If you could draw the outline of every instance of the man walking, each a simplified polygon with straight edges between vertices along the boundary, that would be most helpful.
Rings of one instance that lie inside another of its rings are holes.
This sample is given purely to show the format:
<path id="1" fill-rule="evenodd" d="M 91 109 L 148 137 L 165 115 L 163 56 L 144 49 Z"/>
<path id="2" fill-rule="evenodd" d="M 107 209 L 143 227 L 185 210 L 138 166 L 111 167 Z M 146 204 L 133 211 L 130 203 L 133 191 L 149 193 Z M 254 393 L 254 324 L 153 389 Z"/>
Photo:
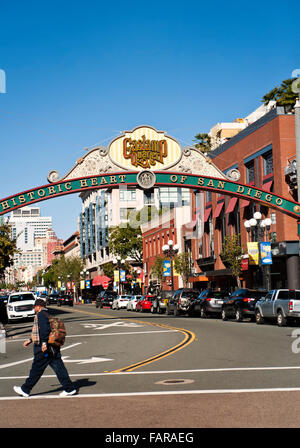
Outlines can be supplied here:
<path id="1" fill-rule="evenodd" d="M 48 345 L 48 338 L 51 330 L 48 316 L 45 311 L 45 301 L 42 299 L 36 299 L 34 306 L 35 313 L 36 313 L 32 330 L 31 338 L 26 340 L 23 345 L 25 348 L 33 342 L 34 357 L 29 376 L 21 387 L 19 386 L 14 386 L 14 391 L 18 394 L 24 397 L 29 397 L 31 390 L 40 379 L 49 364 L 56 374 L 59 381 L 63 387 L 63 391 L 59 395 L 63 397 L 73 395 L 77 392 L 72 383 L 66 368 L 61 358 L 60 348 L 52 345 Z"/>

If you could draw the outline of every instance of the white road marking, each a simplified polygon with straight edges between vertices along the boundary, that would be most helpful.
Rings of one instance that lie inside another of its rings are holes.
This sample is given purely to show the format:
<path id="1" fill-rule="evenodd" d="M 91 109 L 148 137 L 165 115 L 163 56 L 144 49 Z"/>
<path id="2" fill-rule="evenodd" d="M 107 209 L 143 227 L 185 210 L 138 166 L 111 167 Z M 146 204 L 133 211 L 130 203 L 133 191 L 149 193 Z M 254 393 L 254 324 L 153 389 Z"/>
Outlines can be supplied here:
<path id="1" fill-rule="evenodd" d="M 179 391 L 177 390 L 171 391 L 167 391 L 133 392 L 124 393 L 80 394 L 69 397 L 66 397 L 67 399 L 92 398 L 126 397 L 140 397 L 148 396 L 185 395 L 189 395 L 222 394 L 242 394 L 246 393 L 289 392 L 300 392 L 300 388 L 262 388 L 258 389 L 236 389 L 192 390 Z M 26 398 L 26 400 L 30 400 L 57 399 L 57 398 L 62 399 L 57 395 L 47 395 L 39 396 L 36 395 Z M 18 397 L 12 396 L 10 397 L 0 397 L 0 401 L 17 400 L 24 400 L 24 397 Z"/>
<path id="2" fill-rule="evenodd" d="M 13 366 L 27 362 L 33 360 L 33 357 L 29 358 L 27 358 L 27 359 L 15 362 L 2 365 L 0 365 L 0 369 L 2 369 Z M 68 349 L 81 344 L 80 341 L 79 343 L 75 343 L 69 346 L 62 348 L 61 351 L 64 350 Z"/>
<path id="3" fill-rule="evenodd" d="M 173 370 L 146 371 L 120 372 L 112 372 L 84 373 L 69 373 L 69 375 L 73 377 L 94 376 L 98 376 L 137 375 L 152 375 L 171 374 L 180 373 L 180 374 L 209 372 L 212 373 L 224 372 L 241 371 L 250 371 L 283 370 L 281 371 L 290 370 L 299 370 L 300 366 L 284 366 L 282 367 L 260 367 L 238 368 L 202 369 Z M 9 377 L 0 377 L 0 380 L 4 380 L 17 379 L 27 378 L 27 376 L 11 376 Z M 43 378 L 55 378 L 57 375 L 43 375 Z"/>
<path id="4" fill-rule="evenodd" d="M 107 333 L 101 334 L 97 333 L 93 334 L 81 334 L 67 335 L 66 338 L 75 338 L 84 337 L 105 336 L 112 336 L 129 335 L 150 334 L 168 333 L 175 332 L 179 332 L 179 330 L 153 330 L 155 331 L 150 331 L 130 332 L 121 332 Z M 25 340 L 29 338 L 24 338 L 20 339 L 6 340 L 6 343 L 19 342 L 25 341 Z"/>
<path id="5" fill-rule="evenodd" d="M 68 360 L 69 356 L 62 357 L 62 359 L 65 362 L 83 364 L 88 364 L 100 362 L 110 361 L 114 361 L 114 359 L 105 358 L 97 357 L 92 357 L 89 359 L 79 359 L 75 360 L 73 359 L 69 359 Z"/>
<path id="6" fill-rule="evenodd" d="M 133 328 L 136 327 L 140 327 L 144 325 L 139 325 L 139 324 L 123 321 L 119 321 L 115 322 L 106 324 L 97 323 L 93 324 L 92 323 L 84 324 L 80 324 L 85 328 L 91 328 L 96 330 L 100 330 L 112 327 L 129 327 Z"/>

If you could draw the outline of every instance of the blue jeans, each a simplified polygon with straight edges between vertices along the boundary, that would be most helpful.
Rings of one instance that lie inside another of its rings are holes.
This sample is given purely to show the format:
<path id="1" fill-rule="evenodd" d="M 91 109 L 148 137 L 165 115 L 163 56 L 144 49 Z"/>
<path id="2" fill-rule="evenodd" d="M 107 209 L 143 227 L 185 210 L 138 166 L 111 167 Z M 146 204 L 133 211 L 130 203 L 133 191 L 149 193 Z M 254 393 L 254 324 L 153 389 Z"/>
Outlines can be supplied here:
<path id="1" fill-rule="evenodd" d="M 41 346 L 34 344 L 34 357 L 31 369 L 28 377 L 25 382 L 21 387 L 24 392 L 30 394 L 31 390 L 39 380 L 43 374 L 48 365 L 52 368 L 56 375 L 64 390 L 70 393 L 74 388 L 66 368 L 61 358 L 60 347 L 49 347 L 47 352 L 48 356 L 45 356 L 45 353 L 41 351 Z"/>

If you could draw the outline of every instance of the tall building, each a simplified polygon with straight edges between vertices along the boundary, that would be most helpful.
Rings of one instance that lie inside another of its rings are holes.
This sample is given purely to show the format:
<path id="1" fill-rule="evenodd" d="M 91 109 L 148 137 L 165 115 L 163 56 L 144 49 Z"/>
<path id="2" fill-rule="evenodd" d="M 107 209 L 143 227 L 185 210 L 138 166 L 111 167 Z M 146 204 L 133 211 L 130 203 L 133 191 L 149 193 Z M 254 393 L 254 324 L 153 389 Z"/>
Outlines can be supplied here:
<path id="1" fill-rule="evenodd" d="M 80 194 L 82 201 L 82 211 L 79 218 L 80 236 L 80 244 L 81 258 L 85 260 L 85 265 L 90 274 L 90 278 L 92 279 L 101 273 L 101 265 L 112 261 L 113 257 L 109 250 L 108 243 L 108 229 L 113 226 L 117 226 L 127 223 L 130 213 L 140 210 L 145 206 L 154 206 L 158 211 L 167 208 L 181 207 L 183 205 L 189 206 L 191 193 L 189 189 L 171 188 L 165 187 L 155 188 L 146 191 L 139 189 L 127 187 L 117 189 L 89 191 Z"/>

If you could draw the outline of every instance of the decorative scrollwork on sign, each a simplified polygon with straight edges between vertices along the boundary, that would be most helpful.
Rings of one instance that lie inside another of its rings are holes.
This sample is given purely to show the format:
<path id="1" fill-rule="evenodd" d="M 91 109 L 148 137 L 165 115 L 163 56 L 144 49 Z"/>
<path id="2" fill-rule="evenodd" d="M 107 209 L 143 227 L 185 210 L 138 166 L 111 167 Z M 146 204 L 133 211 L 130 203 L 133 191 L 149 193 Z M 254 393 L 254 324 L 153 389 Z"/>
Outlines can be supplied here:
<path id="1" fill-rule="evenodd" d="M 103 157 L 107 156 L 108 152 L 108 149 L 106 147 L 102 146 L 100 147 L 99 148 L 99 153 L 101 157 Z"/>
<path id="2" fill-rule="evenodd" d="M 226 175 L 230 180 L 237 181 L 240 179 L 241 175 L 238 169 L 232 169 L 226 173 Z"/>
<path id="3" fill-rule="evenodd" d="M 151 171 L 147 170 L 144 170 L 139 173 L 137 177 L 137 181 L 140 187 L 144 189 L 148 189 L 152 188 L 155 184 L 156 182 L 156 178 L 155 174 Z"/>
<path id="4" fill-rule="evenodd" d="M 53 170 L 49 172 L 48 175 L 47 179 L 49 183 L 53 183 L 59 181 L 59 175 L 58 171 L 54 170 Z"/>

